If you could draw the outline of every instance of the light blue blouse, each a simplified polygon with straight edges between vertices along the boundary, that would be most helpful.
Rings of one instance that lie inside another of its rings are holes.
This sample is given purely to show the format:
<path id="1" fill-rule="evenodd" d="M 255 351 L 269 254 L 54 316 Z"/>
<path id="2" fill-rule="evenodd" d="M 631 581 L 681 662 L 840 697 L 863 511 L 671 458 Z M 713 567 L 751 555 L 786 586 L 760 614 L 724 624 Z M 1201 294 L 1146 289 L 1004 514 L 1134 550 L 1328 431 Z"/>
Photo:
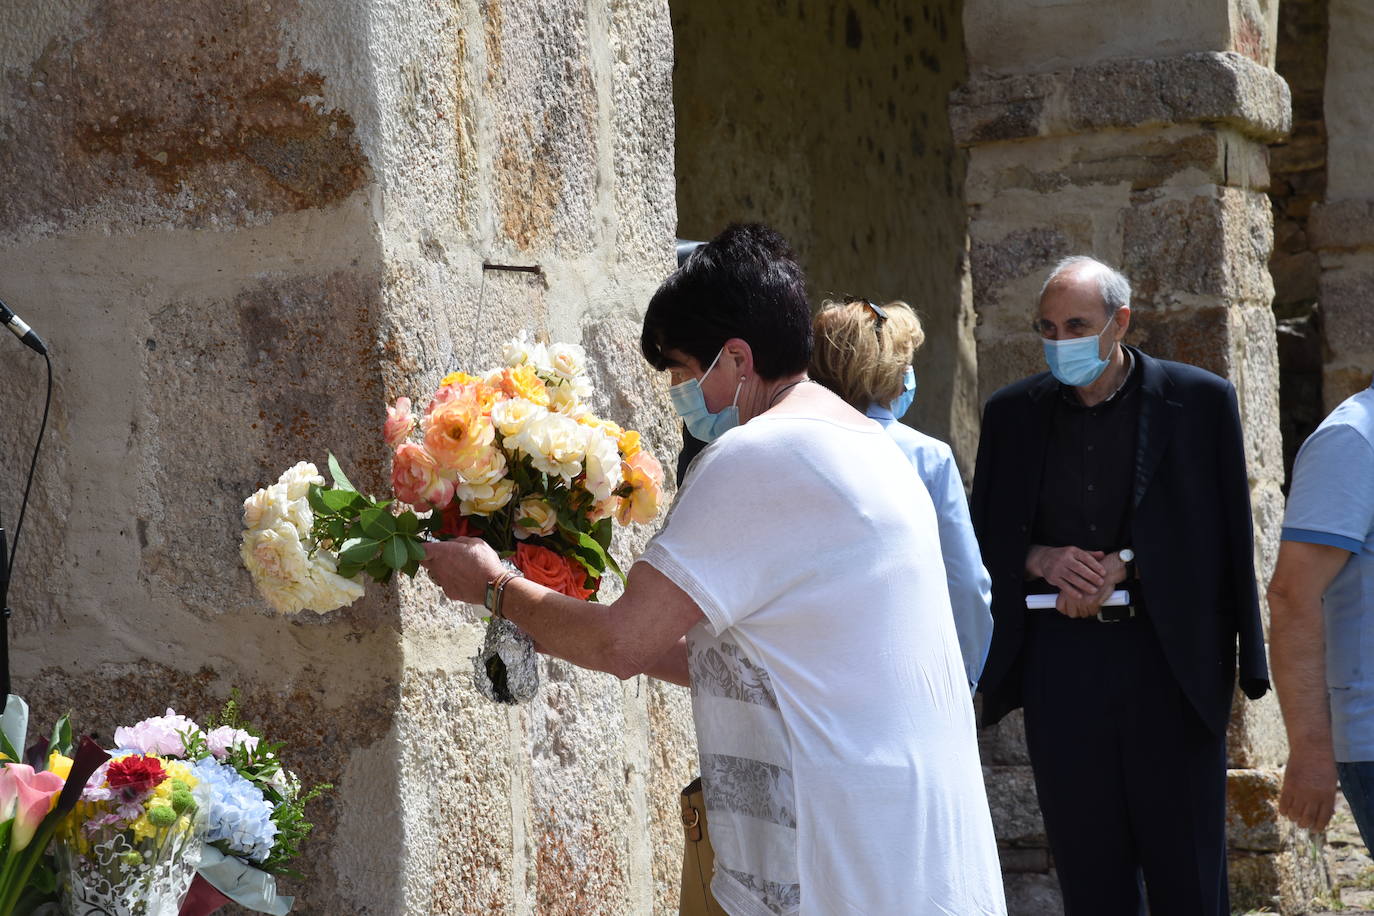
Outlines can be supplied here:
<path id="1" fill-rule="evenodd" d="M 867 416 L 880 423 L 908 457 L 930 494 L 936 513 L 950 599 L 960 648 L 970 686 L 975 687 L 985 662 L 992 634 L 993 622 L 990 610 L 991 579 L 983 564 L 972 525 L 963 484 L 950 446 L 899 422 L 888 408 L 872 404 L 866 412 Z"/>

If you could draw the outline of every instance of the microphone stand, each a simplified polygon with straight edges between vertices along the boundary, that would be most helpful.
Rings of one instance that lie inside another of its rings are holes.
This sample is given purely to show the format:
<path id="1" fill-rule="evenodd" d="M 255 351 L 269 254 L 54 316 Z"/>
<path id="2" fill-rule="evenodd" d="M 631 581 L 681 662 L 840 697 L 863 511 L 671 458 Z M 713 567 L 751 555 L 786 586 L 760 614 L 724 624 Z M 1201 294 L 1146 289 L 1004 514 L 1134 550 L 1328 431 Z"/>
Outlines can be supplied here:
<path id="1" fill-rule="evenodd" d="M 8 624 L 11 613 L 7 598 L 10 579 L 9 566 L 9 554 L 6 530 L 0 526 L 0 610 L 4 614 L 0 620 L 0 696 L 8 696 L 11 692 L 9 640 L 8 635 Z"/>

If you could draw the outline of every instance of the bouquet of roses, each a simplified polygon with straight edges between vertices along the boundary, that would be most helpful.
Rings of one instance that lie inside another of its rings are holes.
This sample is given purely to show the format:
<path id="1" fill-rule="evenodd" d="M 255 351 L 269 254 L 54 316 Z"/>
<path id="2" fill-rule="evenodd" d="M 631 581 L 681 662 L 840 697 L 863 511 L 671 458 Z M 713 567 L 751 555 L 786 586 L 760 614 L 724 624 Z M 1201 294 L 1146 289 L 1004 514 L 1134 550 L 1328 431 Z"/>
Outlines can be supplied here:
<path id="1" fill-rule="evenodd" d="M 439 537 L 469 536 L 482 538 L 532 581 L 581 600 L 594 599 L 607 569 L 624 578 L 609 552 L 613 520 L 621 525 L 652 522 L 661 508 L 663 475 L 658 461 L 641 446 L 639 434 L 593 414 L 588 402 L 593 392 L 587 376 L 585 352 L 578 345 L 530 343 L 523 335 L 503 347 L 504 365 L 477 377 L 459 371 L 444 378 L 417 420 L 409 398 L 401 398 L 389 409 L 383 435 L 394 451 L 392 482 L 397 499 L 440 520 L 433 528 Z M 492 619 L 482 652 L 474 659 L 477 687 L 495 701 L 514 702 L 530 698 L 538 687 L 532 642 L 508 621 Z"/>
<path id="2" fill-rule="evenodd" d="M 595 415 L 588 404 L 593 392 L 581 346 L 534 343 L 522 335 L 503 347 L 503 365 L 478 376 L 457 371 L 445 377 L 417 417 L 407 396 L 388 408 L 383 434 L 393 453 L 392 483 L 394 502 L 361 495 L 330 456 L 334 486 L 326 488 L 314 465 L 302 462 L 245 501 L 242 557 L 264 596 L 283 614 L 309 608 L 323 613 L 362 596 L 361 576 L 386 582 L 395 571 L 413 576 L 423 555 L 423 538 L 480 537 L 531 580 L 581 600 L 595 599 L 606 571 L 622 575 L 609 551 L 613 524 L 649 523 L 658 515 L 664 494 L 661 464 L 642 446 L 639 434 Z M 532 643 L 508 621 L 492 620 L 482 653 L 474 660 L 479 688 L 491 698 L 508 703 L 530 698 L 536 688 Z"/>
<path id="3" fill-rule="evenodd" d="M 281 766 L 280 743 L 267 743 L 239 722 L 236 702 L 232 701 L 204 728 L 173 710 L 116 730 L 113 758 L 92 776 L 60 837 L 65 848 L 70 899 L 108 906 L 115 892 L 127 900 L 139 894 L 150 907 L 177 904 L 168 913 L 204 914 L 231 900 L 252 909 L 281 916 L 290 910 L 293 899 L 276 894 L 275 874 L 295 874 L 287 867 L 313 826 L 304 817 L 304 806 L 328 786 L 303 791 L 300 779 Z"/>

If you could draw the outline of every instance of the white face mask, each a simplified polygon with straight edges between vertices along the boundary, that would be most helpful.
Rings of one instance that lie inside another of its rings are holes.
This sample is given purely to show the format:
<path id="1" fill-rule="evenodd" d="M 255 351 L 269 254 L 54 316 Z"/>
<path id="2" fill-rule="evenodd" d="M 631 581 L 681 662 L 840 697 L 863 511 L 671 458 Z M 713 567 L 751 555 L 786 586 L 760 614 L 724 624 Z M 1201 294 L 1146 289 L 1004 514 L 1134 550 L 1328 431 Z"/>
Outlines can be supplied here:
<path id="1" fill-rule="evenodd" d="M 670 388 L 670 397 L 675 410 L 684 421 L 691 435 L 704 442 L 710 442 L 725 432 L 739 425 L 738 397 L 744 381 L 738 385 L 731 405 L 716 413 L 709 412 L 700 384 L 714 368 L 723 353 L 723 347 L 700 379 L 690 379 Z"/>

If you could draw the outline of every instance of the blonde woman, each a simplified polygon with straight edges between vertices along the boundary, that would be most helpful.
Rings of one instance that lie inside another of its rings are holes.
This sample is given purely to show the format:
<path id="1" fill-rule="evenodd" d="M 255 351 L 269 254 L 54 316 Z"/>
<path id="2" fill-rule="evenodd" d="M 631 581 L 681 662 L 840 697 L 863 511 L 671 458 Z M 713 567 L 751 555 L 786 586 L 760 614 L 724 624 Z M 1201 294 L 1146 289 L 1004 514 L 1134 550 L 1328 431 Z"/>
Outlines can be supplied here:
<path id="1" fill-rule="evenodd" d="M 935 507 L 951 606 L 970 688 L 975 688 L 985 661 L 992 634 L 991 579 L 983 565 L 971 521 L 963 485 L 950 446 L 899 422 L 914 400 L 917 385 L 912 361 L 925 336 L 919 319 L 909 306 L 899 301 L 880 306 L 867 300 L 847 297 L 839 301 L 827 301 L 814 320 L 815 341 L 810 377 L 836 392 L 853 407 L 880 423 L 912 463 L 930 494 Z"/>

